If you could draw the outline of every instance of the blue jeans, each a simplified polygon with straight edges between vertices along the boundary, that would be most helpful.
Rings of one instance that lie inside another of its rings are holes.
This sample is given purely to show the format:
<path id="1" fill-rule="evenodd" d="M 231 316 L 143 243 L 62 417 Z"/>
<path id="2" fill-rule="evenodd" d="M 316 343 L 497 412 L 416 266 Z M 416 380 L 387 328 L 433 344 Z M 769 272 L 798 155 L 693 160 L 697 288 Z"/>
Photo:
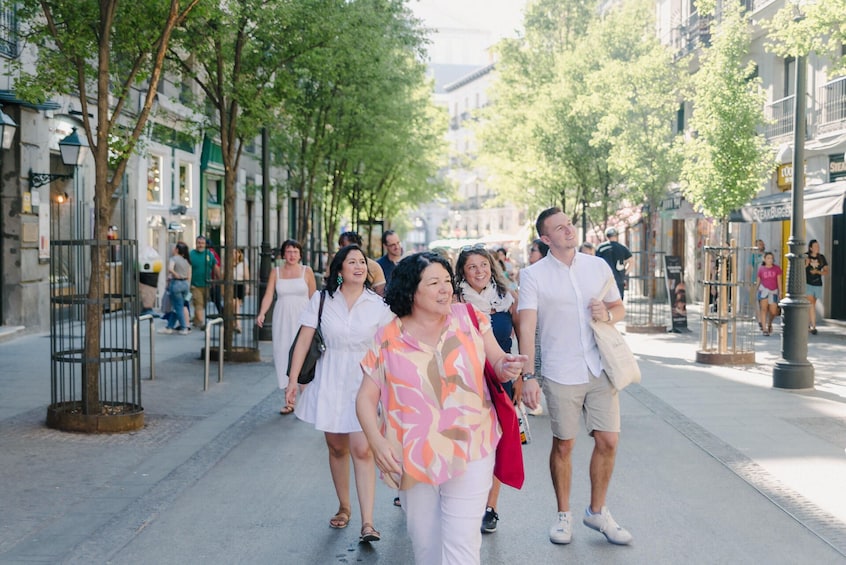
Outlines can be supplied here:
<path id="1" fill-rule="evenodd" d="M 190 290 L 188 280 L 172 280 L 169 285 L 168 291 L 171 299 L 172 311 L 175 315 L 169 318 L 167 327 L 171 329 L 175 328 L 177 321 L 181 328 L 188 329 L 187 321 L 185 318 L 185 296 Z"/>

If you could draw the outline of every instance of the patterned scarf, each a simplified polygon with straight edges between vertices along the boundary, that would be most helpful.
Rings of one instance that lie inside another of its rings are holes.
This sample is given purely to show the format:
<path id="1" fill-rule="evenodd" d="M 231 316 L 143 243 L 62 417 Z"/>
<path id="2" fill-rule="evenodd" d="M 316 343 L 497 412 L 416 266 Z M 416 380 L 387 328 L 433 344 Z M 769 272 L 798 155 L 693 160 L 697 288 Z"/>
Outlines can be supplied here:
<path id="1" fill-rule="evenodd" d="M 459 283 L 460 294 L 463 302 L 471 304 L 484 313 L 489 314 L 492 312 L 504 312 L 509 310 L 513 303 L 513 296 L 507 291 L 504 296 L 499 296 L 495 284 L 491 280 L 480 293 L 473 289 L 466 280 Z"/>

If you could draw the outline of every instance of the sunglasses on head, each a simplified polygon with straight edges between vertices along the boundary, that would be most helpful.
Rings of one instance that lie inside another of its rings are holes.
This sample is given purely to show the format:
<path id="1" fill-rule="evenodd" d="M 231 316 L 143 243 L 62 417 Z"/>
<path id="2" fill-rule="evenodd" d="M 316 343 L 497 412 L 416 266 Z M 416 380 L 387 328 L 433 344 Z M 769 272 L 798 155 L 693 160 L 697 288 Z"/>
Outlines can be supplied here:
<path id="1" fill-rule="evenodd" d="M 484 250 L 486 246 L 482 243 L 479 243 L 471 245 L 466 245 L 460 248 L 461 252 L 465 252 L 473 250 Z"/>

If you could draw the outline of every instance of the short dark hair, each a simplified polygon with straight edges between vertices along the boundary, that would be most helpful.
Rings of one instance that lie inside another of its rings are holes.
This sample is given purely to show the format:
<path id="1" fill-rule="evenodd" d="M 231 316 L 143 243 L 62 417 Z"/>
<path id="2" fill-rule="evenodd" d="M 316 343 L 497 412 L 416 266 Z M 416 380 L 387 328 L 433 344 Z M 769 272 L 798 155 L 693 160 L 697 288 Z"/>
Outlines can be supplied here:
<path id="1" fill-rule="evenodd" d="M 283 242 L 280 246 L 279 251 L 279 256 L 283 258 L 287 247 L 293 247 L 299 250 L 302 258 L 303 254 L 303 247 L 297 240 L 289 239 Z"/>
<path id="2" fill-rule="evenodd" d="M 391 311 L 399 317 L 407 316 L 412 312 L 414 296 L 419 285 L 422 272 L 429 266 L 435 263 L 442 265 L 449 274 L 450 279 L 454 281 L 454 275 L 452 267 L 447 259 L 437 253 L 427 252 L 418 252 L 403 258 L 397 265 L 393 272 L 390 283 L 387 287 L 384 298 L 385 303 L 390 307 Z"/>
<path id="3" fill-rule="evenodd" d="M 545 243 L 539 238 L 537 238 L 532 241 L 532 246 L 536 246 L 538 250 L 544 258 L 548 254 L 549 250 L 549 246 Z"/>
<path id="4" fill-rule="evenodd" d="M 335 291 L 339 288 L 338 277 L 342 270 L 343 264 L 350 252 L 355 251 L 359 251 L 366 260 L 366 256 L 360 246 L 352 244 L 343 247 L 335 254 L 330 264 L 328 277 L 325 281 L 324 287 L 328 292 L 330 296 L 333 296 Z M 370 288 L 370 281 L 368 276 L 365 280 L 365 288 Z"/>
<path id="5" fill-rule="evenodd" d="M 381 237 L 381 242 L 383 246 L 387 246 L 387 237 L 391 235 L 395 235 L 397 233 L 393 230 L 388 229 L 384 231 Z"/>
<path id="6" fill-rule="evenodd" d="M 353 231 L 347 231 L 340 234 L 339 237 L 338 244 L 342 246 L 345 245 L 341 242 L 346 240 L 347 242 L 361 246 L 363 241 L 361 236 L 357 232 Z"/>
<path id="7" fill-rule="evenodd" d="M 539 236 L 545 235 L 543 229 L 545 220 L 549 217 L 558 213 L 560 213 L 563 211 L 558 207 L 552 207 L 544 210 L 540 213 L 536 221 L 535 227 Z"/>

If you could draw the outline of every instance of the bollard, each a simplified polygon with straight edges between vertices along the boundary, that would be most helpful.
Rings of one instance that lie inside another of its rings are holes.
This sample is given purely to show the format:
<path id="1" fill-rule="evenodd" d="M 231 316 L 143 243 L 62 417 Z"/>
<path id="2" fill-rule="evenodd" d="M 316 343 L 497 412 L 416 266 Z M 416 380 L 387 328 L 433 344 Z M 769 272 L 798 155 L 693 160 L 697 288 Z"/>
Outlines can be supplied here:
<path id="1" fill-rule="evenodd" d="M 206 320 L 205 339 L 205 345 L 204 356 L 205 360 L 204 365 L 204 391 L 208 390 L 210 355 L 210 347 L 211 327 L 217 325 L 221 325 L 225 319 L 221 317 L 211 320 Z M 218 358 L 218 382 L 222 382 L 223 378 L 223 342 L 218 338 L 219 345 Z M 220 335 L 220 328 L 218 328 L 218 335 Z"/>
<path id="2" fill-rule="evenodd" d="M 144 314 L 146 315 L 139 316 L 137 322 L 148 321 L 149 321 L 149 337 L 150 373 L 150 380 L 155 380 L 154 348 L 154 333 L 154 316 L 151 314 Z M 140 350 L 140 339 L 138 335 L 138 324 L 134 324 L 134 344 L 135 348 Z M 140 375 L 140 356 L 139 354 L 138 368 L 138 372 Z"/>

